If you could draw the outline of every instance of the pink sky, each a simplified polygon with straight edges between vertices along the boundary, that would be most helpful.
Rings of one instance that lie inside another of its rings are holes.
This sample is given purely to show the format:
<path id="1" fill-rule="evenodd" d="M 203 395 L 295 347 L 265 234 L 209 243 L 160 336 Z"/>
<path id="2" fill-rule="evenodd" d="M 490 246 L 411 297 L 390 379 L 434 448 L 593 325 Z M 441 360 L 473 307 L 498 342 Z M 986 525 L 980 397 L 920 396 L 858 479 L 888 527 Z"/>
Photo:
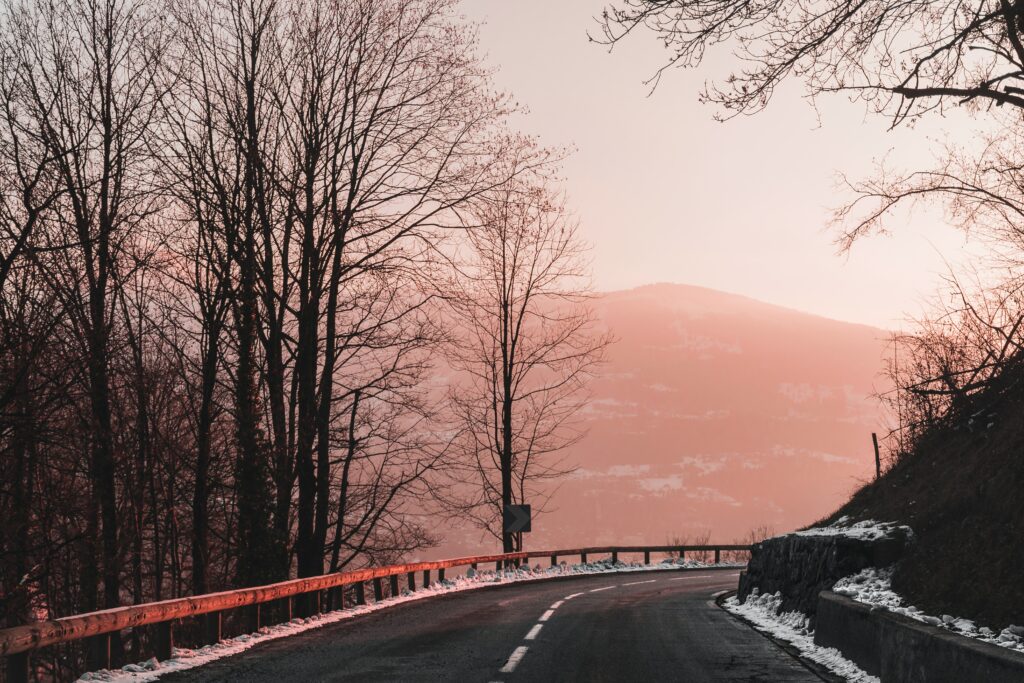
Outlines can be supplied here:
<path id="1" fill-rule="evenodd" d="M 651 35 L 640 34 L 611 52 L 587 41 L 586 33 L 605 0 L 463 0 L 463 11 L 469 20 L 482 22 L 481 45 L 489 64 L 498 67 L 495 82 L 531 110 L 516 125 L 550 145 L 573 145 L 577 150 L 564 166 L 571 202 L 593 247 L 595 287 L 611 291 L 660 281 L 698 284 L 829 317 L 891 328 L 920 311 L 922 302 L 936 287 L 947 262 L 963 262 L 964 237 L 944 225 L 941 210 L 923 210 L 901 217 L 894 235 L 862 241 L 848 257 L 837 256 L 832 233 L 825 229 L 832 208 L 841 202 L 837 172 L 856 178 L 868 175 L 878 159 L 913 168 L 928 165 L 937 138 L 969 140 L 970 124 L 962 115 L 930 120 L 912 130 L 887 131 L 887 120 L 865 113 L 864 106 L 838 97 L 820 104 L 820 121 L 795 81 L 779 92 L 767 112 L 722 124 L 713 121 L 714 108 L 696 102 L 702 83 L 724 73 L 730 62 L 727 53 L 716 53 L 698 70 L 669 72 L 652 96 L 643 82 L 661 62 L 664 54 Z"/>

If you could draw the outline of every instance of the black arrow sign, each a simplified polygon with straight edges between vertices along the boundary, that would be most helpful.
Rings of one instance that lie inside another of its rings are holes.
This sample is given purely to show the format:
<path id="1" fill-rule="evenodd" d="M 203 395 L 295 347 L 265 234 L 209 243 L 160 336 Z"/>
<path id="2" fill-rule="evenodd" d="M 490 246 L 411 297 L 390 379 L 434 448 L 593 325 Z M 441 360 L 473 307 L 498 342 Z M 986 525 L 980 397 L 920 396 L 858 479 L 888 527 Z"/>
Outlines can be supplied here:
<path id="1" fill-rule="evenodd" d="M 503 531 L 507 534 L 525 532 L 531 532 L 531 505 L 505 505 L 503 512 Z"/>

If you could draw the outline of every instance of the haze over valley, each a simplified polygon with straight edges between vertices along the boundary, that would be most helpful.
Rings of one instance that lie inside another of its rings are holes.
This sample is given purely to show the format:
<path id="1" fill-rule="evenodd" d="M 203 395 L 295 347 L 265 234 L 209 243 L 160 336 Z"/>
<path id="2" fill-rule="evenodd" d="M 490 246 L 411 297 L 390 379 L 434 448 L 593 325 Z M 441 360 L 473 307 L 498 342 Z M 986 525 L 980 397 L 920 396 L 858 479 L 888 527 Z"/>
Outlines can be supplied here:
<path id="1" fill-rule="evenodd" d="M 881 431 L 883 413 L 874 393 L 885 379 L 880 374 L 888 333 L 878 328 L 837 321 L 702 287 L 659 284 L 599 295 L 593 304 L 602 322 L 617 337 L 597 378 L 591 383 L 591 398 L 581 415 L 588 433 L 565 452 L 565 461 L 577 469 L 560 482 L 546 514 L 537 515 L 525 547 L 562 547 L 608 543 L 662 543 L 710 532 L 713 542 L 727 542 L 744 536 L 752 527 L 768 525 L 781 532 L 811 523 L 840 505 L 858 484 L 874 475 L 870 432 Z M 449 543 L 428 552 L 432 557 L 480 546 L 480 532 L 463 530 Z"/>

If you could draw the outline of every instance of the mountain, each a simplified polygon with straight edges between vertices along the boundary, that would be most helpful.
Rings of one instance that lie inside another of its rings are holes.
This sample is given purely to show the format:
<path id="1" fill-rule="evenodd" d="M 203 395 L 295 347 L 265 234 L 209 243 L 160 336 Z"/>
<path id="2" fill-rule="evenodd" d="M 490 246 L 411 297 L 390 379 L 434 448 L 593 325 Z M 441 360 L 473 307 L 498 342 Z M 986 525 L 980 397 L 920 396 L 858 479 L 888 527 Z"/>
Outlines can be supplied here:
<path id="1" fill-rule="evenodd" d="M 591 385 L 592 397 L 582 417 L 590 431 L 567 452 L 566 462 L 578 468 L 560 483 L 545 514 L 537 515 L 526 547 L 667 543 L 676 538 L 697 538 L 707 531 L 718 544 L 742 538 L 752 527 L 767 525 L 780 532 L 809 523 L 836 509 L 874 470 L 870 431 L 881 431 L 881 407 L 872 395 L 885 380 L 880 374 L 887 335 L 886 331 L 842 322 L 704 288 L 681 285 L 656 285 L 602 295 L 594 302 L 602 322 L 617 337 L 599 377 Z M 466 532 L 455 544 L 466 548 L 479 547 L 478 532 Z"/>
<path id="2" fill-rule="evenodd" d="M 594 303 L 601 320 L 617 338 L 598 377 L 591 385 L 592 397 L 582 415 L 589 433 L 565 454 L 576 471 L 563 480 L 549 503 L 550 512 L 536 516 L 526 547 L 667 543 L 673 538 L 695 538 L 708 531 L 715 543 L 739 539 L 755 526 L 770 525 L 778 533 L 818 520 L 839 506 L 859 484 L 873 475 L 874 463 L 870 432 L 880 430 L 881 410 L 873 394 L 884 380 L 880 375 L 887 333 L 880 329 L 828 319 L 701 287 L 661 284 L 601 295 Z M 481 548 L 478 531 L 448 537 L 461 549 Z"/>

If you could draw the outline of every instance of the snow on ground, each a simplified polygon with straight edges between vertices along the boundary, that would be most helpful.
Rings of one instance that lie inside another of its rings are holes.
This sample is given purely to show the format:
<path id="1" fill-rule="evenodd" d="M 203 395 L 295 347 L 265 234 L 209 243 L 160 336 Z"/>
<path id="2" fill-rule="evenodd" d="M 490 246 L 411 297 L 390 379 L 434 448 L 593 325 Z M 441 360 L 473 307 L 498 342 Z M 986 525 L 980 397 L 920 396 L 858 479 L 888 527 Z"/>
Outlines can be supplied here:
<path id="1" fill-rule="evenodd" d="M 742 605 L 735 595 L 724 601 L 725 608 L 732 613 L 742 617 L 755 625 L 758 629 L 790 644 L 797 648 L 802 656 L 823 666 L 833 673 L 840 676 L 853 683 L 880 683 L 879 679 L 866 673 L 855 664 L 844 658 L 839 650 L 816 645 L 806 615 L 798 611 L 778 613 L 782 600 L 780 593 L 770 594 L 759 594 L 756 588 Z"/>
<path id="2" fill-rule="evenodd" d="M 525 582 L 554 576 L 636 572 L 682 568 L 699 569 L 713 567 L 744 567 L 745 563 L 735 564 L 723 563 L 718 565 L 669 558 L 657 564 L 623 563 L 612 564 L 610 559 L 574 565 L 564 563 L 543 569 L 540 565 L 506 570 L 501 572 L 468 570 L 467 576 L 460 576 L 432 583 L 428 588 L 421 588 L 414 592 L 403 590 L 400 596 L 369 604 L 329 612 L 303 619 L 294 619 L 290 622 L 262 628 L 258 633 L 245 634 L 194 650 L 175 647 L 171 660 L 159 661 L 154 658 L 140 664 L 130 664 L 118 670 L 104 670 L 83 674 L 78 681 L 102 681 L 106 683 L 136 683 L 155 680 L 164 674 L 194 668 L 215 660 L 242 652 L 258 644 L 321 627 L 394 605 L 448 593 L 470 590 L 492 585 Z"/>
<path id="3" fill-rule="evenodd" d="M 892 568 L 869 568 L 839 581 L 832 587 L 833 591 L 863 603 L 883 607 L 895 613 L 901 614 L 933 626 L 945 628 L 955 633 L 1019 651 L 1024 653 L 1024 627 L 1012 625 L 998 633 L 987 627 L 979 627 L 971 620 L 944 615 L 938 617 L 925 614 L 919 609 L 913 606 L 906 605 L 904 599 L 891 589 Z"/>
<path id="4" fill-rule="evenodd" d="M 898 529 L 903 531 L 908 537 L 912 537 L 912 531 L 909 527 L 891 522 L 880 522 L 872 520 L 865 520 L 851 524 L 849 516 L 842 516 L 829 526 L 812 528 L 794 532 L 791 535 L 804 536 L 842 536 L 864 540 L 875 540 L 887 537 Z"/>

